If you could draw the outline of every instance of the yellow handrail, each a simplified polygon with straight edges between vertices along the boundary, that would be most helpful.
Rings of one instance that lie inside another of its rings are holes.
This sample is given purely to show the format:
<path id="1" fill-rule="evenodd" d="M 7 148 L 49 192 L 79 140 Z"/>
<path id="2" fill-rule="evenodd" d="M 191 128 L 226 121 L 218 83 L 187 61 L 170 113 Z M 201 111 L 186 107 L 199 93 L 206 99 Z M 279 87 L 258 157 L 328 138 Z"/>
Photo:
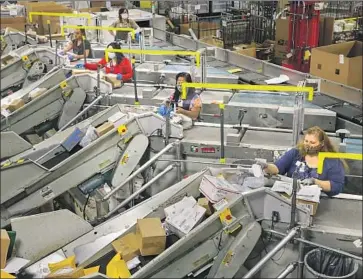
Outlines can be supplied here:
<path id="1" fill-rule="evenodd" d="M 323 169 L 324 162 L 325 158 L 343 159 L 358 160 L 362 161 L 363 157 L 362 154 L 354 153 L 343 153 L 325 152 L 319 152 L 318 155 L 318 164 L 317 173 L 320 174 L 322 173 Z"/>
<path id="2" fill-rule="evenodd" d="M 64 36 L 64 29 L 76 29 L 95 30 L 101 30 L 114 31 L 118 31 L 131 32 L 133 40 L 135 37 L 136 32 L 135 29 L 131 28 L 118 27 L 100 26 L 86 26 L 68 25 L 63 25 L 61 28 L 61 35 Z"/>
<path id="3" fill-rule="evenodd" d="M 285 86 L 267 85 L 254 85 L 228 84 L 206 83 L 192 83 L 182 82 L 182 94 L 181 98 L 186 100 L 187 92 L 186 88 L 200 88 L 219 89 L 242 90 L 265 91 L 293 92 L 297 93 L 300 92 L 304 92 L 308 93 L 308 100 L 311 101 L 313 100 L 314 92 L 314 88 L 312 87 Z"/>

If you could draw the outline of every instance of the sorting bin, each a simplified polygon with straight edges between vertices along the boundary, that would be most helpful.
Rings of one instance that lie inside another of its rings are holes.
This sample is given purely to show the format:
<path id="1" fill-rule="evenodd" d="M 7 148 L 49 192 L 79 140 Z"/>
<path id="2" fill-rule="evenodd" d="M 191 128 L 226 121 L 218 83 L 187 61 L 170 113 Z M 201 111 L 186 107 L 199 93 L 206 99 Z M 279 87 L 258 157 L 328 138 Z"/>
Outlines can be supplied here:
<path id="1" fill-rule="evenodd" d="M 358 263 L 353 259 L 333 252 L 317 248 L 317 249 L 312 250 L 305 255 L 304 262 L 304 278 L 322 278 L 326 279 L 345 278 L 354 278 L 358 270 Z"/>

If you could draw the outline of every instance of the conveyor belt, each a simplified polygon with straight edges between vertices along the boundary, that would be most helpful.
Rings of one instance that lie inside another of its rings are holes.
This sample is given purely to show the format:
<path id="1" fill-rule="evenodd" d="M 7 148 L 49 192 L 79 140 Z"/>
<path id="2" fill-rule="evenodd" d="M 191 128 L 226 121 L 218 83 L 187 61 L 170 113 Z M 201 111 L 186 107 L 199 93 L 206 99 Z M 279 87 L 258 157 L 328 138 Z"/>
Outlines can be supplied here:
<path id="1" fill-rule="evenodd" d="M 314 223 L 317 225 L 323 226 L 343 228 L 347 228 L 355 230 L 362 230 L 362 201 L 355 201 L 351 200 L 349 201 L 341 199 L 337 199 L 321 198 L 319 206 L 316 216 L 314 218 Z M 334 210 L 334 208 L 340 209 L 344 208 L 344 210 Z M 349 218 L 346 217 L 349 216 Z M 339 222 L 336 221 L 339 220 Z"/>

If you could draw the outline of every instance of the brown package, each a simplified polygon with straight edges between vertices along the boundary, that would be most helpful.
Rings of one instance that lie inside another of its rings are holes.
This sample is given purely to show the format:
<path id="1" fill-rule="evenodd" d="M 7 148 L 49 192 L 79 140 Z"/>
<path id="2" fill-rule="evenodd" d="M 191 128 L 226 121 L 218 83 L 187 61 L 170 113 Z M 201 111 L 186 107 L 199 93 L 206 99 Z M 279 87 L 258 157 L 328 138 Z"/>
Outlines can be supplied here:
<path id="1" fill-rule="evenodd" d="M 10 239 L 8 234 L 6 230 L 2 229 L 1 230 L 1 245 L 0 264 L 0 268 L 3 269 L 6 267 L 6 263 L 8 251 L 10 243 Z"/>
<path id="2" fill-rule="evenodd" d="M 121 254 L 122 259 L 126 262 L 127 262 L 131 260 L 140 254 L 138 240 L 135 234 L 134 233 L 130 233 L 115 241 L 111 243 L 113 247 L 116 252 Z"/>
<path id="3" fill-rule="evenodd" d="M 138 238 L 139 244 L 140 252 L 142 256 L 146 256 L 157 255 L 161 253 L 165 250 L 166 240 L 166 235 L 159 218 L 146 218 L 144 219 L 139 219 L 137 222 L 136 234 Z"/>
<path id="4" fill-rule="evenodd" d="M 96 128 L 96 131 L 99 137 L 105 134 L 113 129 L 114 127 L 113 123 L 107 122 L 106 122 L 100 126 Z"/>

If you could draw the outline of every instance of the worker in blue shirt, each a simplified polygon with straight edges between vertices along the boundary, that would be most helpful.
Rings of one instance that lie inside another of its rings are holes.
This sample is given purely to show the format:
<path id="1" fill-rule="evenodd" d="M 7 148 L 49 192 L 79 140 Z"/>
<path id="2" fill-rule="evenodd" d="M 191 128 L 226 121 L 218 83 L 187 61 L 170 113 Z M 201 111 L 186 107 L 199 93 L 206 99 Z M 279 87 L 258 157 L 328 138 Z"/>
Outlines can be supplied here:
<path id="1" fill-rule="evenodd" d="M 291 177 L 299 164 L 303 163 L 303 169 L 301 169 L 297 172 L 298 178 L 301 182 L 302 185 L 317 185 L 329 196 L 334 196 L 342 192 L 345 182 L 345 172 L 348 168 L 346 162 L 340 159 L 325 159 L 324 161 L 322 174 L 317 174 L 318 160 L 318 152 L 337 152 L 336 149 L 324 131 L 316 126 L 307 130 L 302 141 L 294 148 L 288 151 L 273 164 L 268 164 L 264 162 L 258 161 L 256 163 L 262 166 L 262 167 L 266 173 L 274 175 L 279 174 Z"/>

